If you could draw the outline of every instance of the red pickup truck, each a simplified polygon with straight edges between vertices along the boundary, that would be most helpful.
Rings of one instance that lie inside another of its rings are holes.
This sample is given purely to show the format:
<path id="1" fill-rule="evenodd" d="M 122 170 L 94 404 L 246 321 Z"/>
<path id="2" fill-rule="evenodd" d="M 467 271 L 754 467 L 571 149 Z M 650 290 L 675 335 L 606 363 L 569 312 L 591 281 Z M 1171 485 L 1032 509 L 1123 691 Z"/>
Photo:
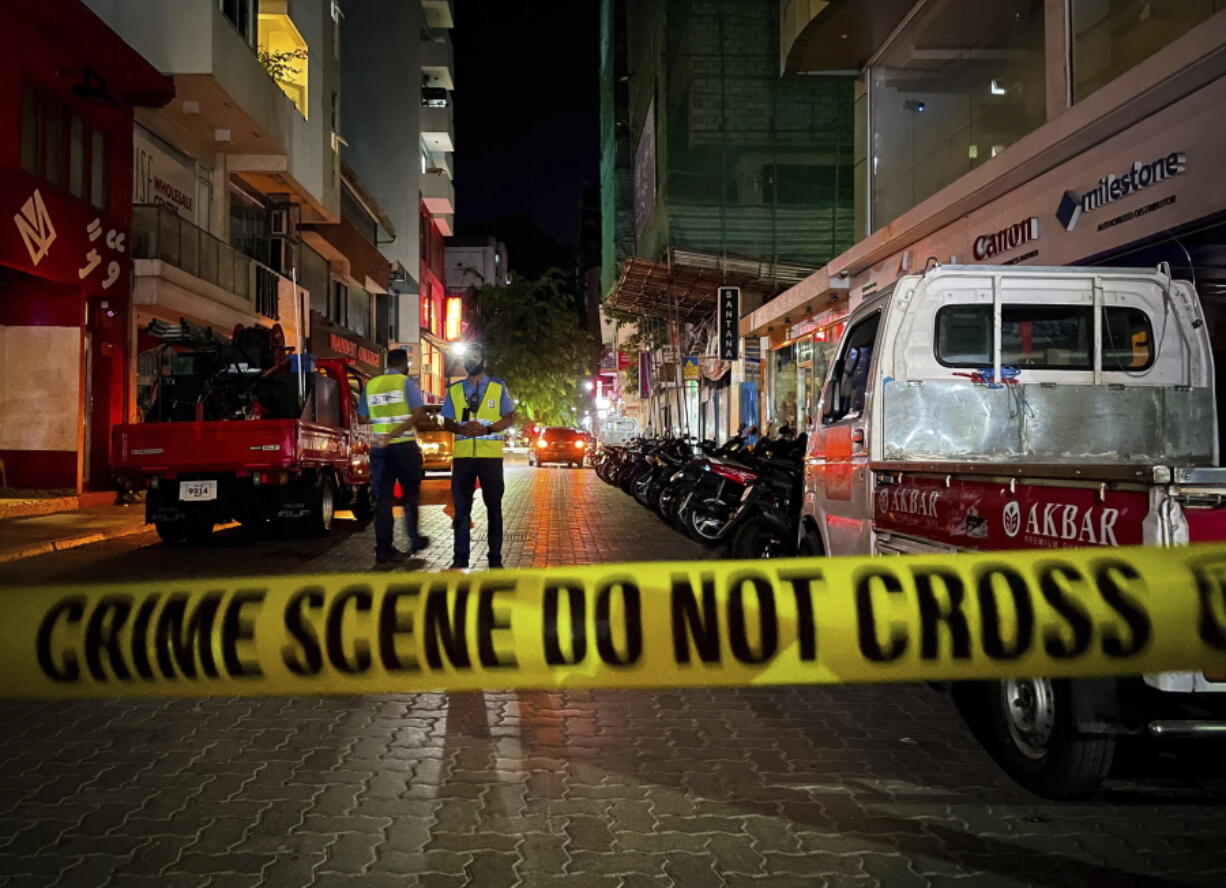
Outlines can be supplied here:
<path id="1" fill-rule="evenodd" d="M 356 410 L 366 380 L 343 360 L 304 358 L 302 367 L 283 359 L 266 368 L 236 359 L 230 346 L 211 349 L 175 350 L 161 364 L 164 370 L 145 422 L 120 425 L 113 430 L 113 466 L 124 487 L 147 490 L 146 515 L 165 542 L 207 538 L 216 524 L 237 520 L 246 524 L 285 522 L 316 536 L 329 532 L 336 509 L 349 507 L 361 518 L 370 515 L 370 433 Z"/>

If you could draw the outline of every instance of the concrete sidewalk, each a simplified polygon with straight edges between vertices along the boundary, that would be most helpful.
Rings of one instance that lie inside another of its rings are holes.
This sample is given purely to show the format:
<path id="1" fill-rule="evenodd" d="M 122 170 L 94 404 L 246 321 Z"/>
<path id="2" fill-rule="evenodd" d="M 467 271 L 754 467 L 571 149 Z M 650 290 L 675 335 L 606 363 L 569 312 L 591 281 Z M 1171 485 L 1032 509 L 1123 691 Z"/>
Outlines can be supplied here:
<path id="1" fill-rule="evenodd" d="M 109 505 L 94 506 L 52 514 L 0 520 L 0 563 L 7 562 L 141 532 L 151 527 L 144 522 L 145 508 L 143 502 L 125 506 Z"/>

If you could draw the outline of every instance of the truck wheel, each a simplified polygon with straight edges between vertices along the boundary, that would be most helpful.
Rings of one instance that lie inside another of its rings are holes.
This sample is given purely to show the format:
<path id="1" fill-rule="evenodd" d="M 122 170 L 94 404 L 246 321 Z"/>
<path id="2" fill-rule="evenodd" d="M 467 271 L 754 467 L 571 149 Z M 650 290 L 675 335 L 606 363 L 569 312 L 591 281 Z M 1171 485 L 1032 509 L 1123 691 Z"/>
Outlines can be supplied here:
<path id="1" fill-rule="evenodd" d="M 185 525 L 185 534 L 187 539 L 194 543 L 202 543 L 210 538 L 212 534 L 214 526 L 214 522 L 210 519 L 206 518 L 194 518 L 188 520 Z"/>
<path id="2" fill-rule="evenodd" d="M 335 487 L 331 479 L 325 476 L 313 488 L 310 501 L 311 505 L 310 513 L 306 519 L 307 531 L 309 535 L 319 537 L 325 536 L 330 531 L 335 513 L 336 493 Z"/>
<path id="3" fill-rule="evenodd" d="M 1085 734 L 1077 730 L 1072 696 L 1068 681 L 1040 678 L 1010 680 L 989 685 L 987 718 L 984 726 L 990 752 L 1006 772 L 1017 782 L 1037 795 L 1054 800 L 1082 799 L 1092 795 L 1109 773 L 1116 747 L 1116 738 L 1110 734 Z"/>
<path id="4" fill-rule="evenodd" d="M 362 485 L 356 489 L 354 502 L 352 508 L 355 519 L 365 522 L 372 520 L 374 511 L 370 485 Z"/>
<path id="5" fill-rule="evenodd" d="M 188 528 L 186 522 L 177 522 L 157 521 L 155 524 L 157 534 L 162 541 L 168 544 L 176 544 L 185 540 L 188 535 Z"/>

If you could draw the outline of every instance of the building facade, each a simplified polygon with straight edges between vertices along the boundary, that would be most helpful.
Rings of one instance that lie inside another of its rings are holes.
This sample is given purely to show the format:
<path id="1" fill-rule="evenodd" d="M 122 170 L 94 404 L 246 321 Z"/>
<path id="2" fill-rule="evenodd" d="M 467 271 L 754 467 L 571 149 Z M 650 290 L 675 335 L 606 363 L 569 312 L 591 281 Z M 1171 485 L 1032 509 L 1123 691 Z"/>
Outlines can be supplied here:
<path id="1" fill-rule="evenodd" d="M 387 321 L 389 344 L 409 349 L 413 369 L 428 400 L 440 402 L 446 385 L 446 295 L 445 239 L 454 232 L 453 115 L 455 79 L 450 31 L 455 25 L 452 0 L 364 0 L 346 5 L 342 50 L 346 101 L 342 111 L 346 144 L 343 156 L 384 211 L 392 229 L 378 247 L 392 263 Z"/>
<path id="2" fill-rule="evenodd" d="M 607 288 L 605 305 L 623 322 L 613 352 L 627 348 L 635 354 L 642 425 L 660 429 L 683 429 L 706 436 L 721 436 L 736 425 L 746 383 L 755 401 L 761 363 L 720 361 L 714 348 L 716 293 L 721 284 L 741 287 L 742 305 L 752 309 L 849 247 L 854 232 L 853 82 L 848 76 L 791 78 L 779 77 L 780 10 L 775 0 L 680 0 L 666 4 L 639 0 L 605 0 L 600 54 L 602 86 L 602 284 Z"/>
<path id="3" fill-rule="evenodd" d="M 511 275 L 506 245 L 490 236 L 481 238 L 461 237 L 452 238 L 447 244 L 445 252 L 446 276 L 446 286 L 449 291 L 460 291 L 487 285 L 500 286 L 509 283 Z"/>
<path id="4" fill-rule="evenodd" d="M 1216 352 L 1226 347 L 1226 194 L 1216 182 L 1226 151 L 1216 133 L 1217 106 L 1226 96 L 1226 3 L 1173 0 L 1010 0 L 988 7 L 974 2 L 900 4 L 831 4 L 823 8 L 786 0 L 781 5 L 781 66 L 786 76 L 838 68 L 858 71 L 858 114 L 857 242 L 812 275 L 741 319 L 741 334 L 771 350 L 803 344 L 827 359 L 842 318 L 865 297 L 884 291 L 902 275 L 921 272 L 928 263 L 1149 266 L 1167 261 L 1175 276 L 1194 281 L 1208 317 Z M 826 368 L 820 359 L 802 409 L 812 416 Z"/>
<path id="5" fill-rule="evenodd" d="M 13 0 L 0 8 L 0 30 L 5 34 L 7 51 L 0 57 L 0 104 L 9 123 L 0 139 L 0 323 L 0 484 L 23 488 L 100 489 L 109 486 L 108 456 L 111 425 L 124 420 L 131 388 L 127 372 L 132 315 L 130 254 L 135 240 L 131 214 L 133 110 L 163 106 L 173 95 L 173 85 L 78 0 Z"/>
<path id="6" fill-rule="evenodd" d="M 176 97 L 164 107 L 139 112 L 130 138 L 133 145 L 134 297 L 131 418 L 139 420 L 156 384 L 159 341 L 149 332 L 151 323 L 189 321 L 228 336 L 239 326 L 281 327 L 287 346 L 304 353 L 313 347 L 312 316 L 330 322 L 334 332 L 378 349 L 375 325 L 387 273 L 379 269 L 369 287 L 365 275 L 354 281 L 350 266 L 386 264 L 370 258 L 360 237 L 350 238 L 360 255 L 354 260 L 325 235 L 347 225 L 354 187 L 346 181 L 340 158 L 340 43 L 343 18 L 340 4 L 331 0 L 187 0 L 170 4 L 151 0 L 87 0 L 88 4 L 156 68 L 172 78 Z"/>

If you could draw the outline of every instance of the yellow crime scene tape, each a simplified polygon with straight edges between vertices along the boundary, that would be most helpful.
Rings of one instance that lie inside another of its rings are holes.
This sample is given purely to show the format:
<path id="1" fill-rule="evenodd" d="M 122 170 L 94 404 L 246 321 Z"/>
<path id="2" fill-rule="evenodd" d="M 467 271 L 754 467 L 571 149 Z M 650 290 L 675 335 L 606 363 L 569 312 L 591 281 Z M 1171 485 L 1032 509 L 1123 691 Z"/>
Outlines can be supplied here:
<path id="1" fill-rule="evenodd" d="M 0 696 L 52 698 L 145 695 L 179 696 L 397 693 L 428 690 L 660 687 L 882 682 L 1037 676 L 1065 677 L 1226 668 L 1226 544 L 1176 548 L 1121 548 L 869 558 L 832 558 L 767 561 L 647 563 L 496 571 L 472 575 L 393 573 L 277 577 L 3 590 L 0 618 Z"/>

